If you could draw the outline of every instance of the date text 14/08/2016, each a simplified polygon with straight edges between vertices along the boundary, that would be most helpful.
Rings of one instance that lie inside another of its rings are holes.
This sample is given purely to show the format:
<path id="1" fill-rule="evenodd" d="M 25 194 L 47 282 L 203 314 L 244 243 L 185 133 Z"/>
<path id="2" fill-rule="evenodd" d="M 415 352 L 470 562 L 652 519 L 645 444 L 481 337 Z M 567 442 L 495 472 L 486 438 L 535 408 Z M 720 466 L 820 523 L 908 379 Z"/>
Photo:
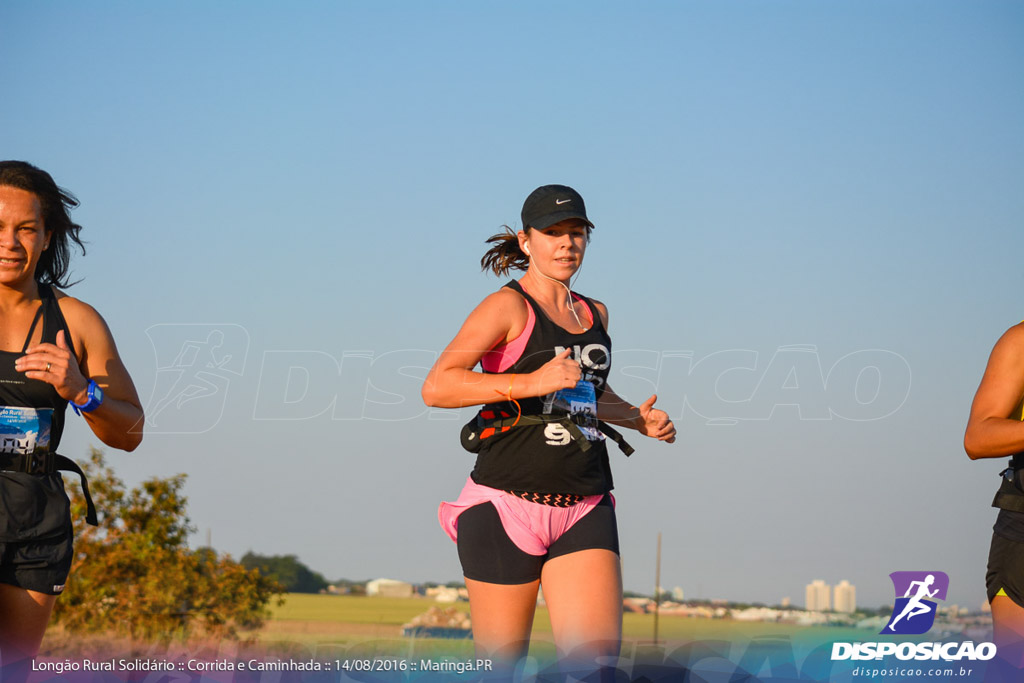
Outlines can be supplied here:
<path id="1" fill-rule="evenodd" d="M 32 670 L 61 674 L 76 671 L 146 671 L 212 672 L 235 671 L 292 671 L 399 672 L 446 672 L 460 674 L 474 672 L 487 672 L 492 670 L 492 661 L 487 659 L 464 660 L 432 659 L 411 660 L 388 658 L 335 660 L 331 661 L 278 659 L 228 659 L 204 660 L 190 659 L 183 661 L 149 659 L 55 660 L 41 658 L 32 661 Z"/>
<path id="2" fill-rule="evenodd" d="M 462 660 L 443 660 L 423 659 L 419 660 L 389 659 L 372 659 L 335 660 L 338 671 L 389 671 L 432 672 L 449 672 L 457 674 L 492 671 L 492 661 L 488 659 Z"/>

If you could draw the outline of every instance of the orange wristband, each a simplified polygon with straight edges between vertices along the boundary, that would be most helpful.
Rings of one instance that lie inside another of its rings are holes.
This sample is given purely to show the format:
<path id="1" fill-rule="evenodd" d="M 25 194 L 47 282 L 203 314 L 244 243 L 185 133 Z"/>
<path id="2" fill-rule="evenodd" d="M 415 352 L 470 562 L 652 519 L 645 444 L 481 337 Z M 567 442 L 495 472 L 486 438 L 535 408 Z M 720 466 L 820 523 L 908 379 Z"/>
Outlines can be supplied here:
<path id="1" fill-rule="evenodd" d="M 513 403 L 517 409 L 517 416 L 515 422 L 510 426 L 513 427 L 517 425 L 522 415 L 521 405 L 512 397 L 512 388 L 516 374 L 513 372 L 510 376 L 510 381 L 506 396 L 507 400 Z M 495 389 L 495 393 L 501 394 L 500 390 Z"/>

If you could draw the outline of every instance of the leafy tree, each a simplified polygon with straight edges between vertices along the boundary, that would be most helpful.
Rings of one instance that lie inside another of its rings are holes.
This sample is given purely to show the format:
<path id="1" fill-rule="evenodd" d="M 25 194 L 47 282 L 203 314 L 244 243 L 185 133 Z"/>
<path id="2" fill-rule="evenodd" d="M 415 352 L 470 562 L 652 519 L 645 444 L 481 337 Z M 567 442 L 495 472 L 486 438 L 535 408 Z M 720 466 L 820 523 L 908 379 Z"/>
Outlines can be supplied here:
<path id="1" fill-rule="evenodd" d="M 284 586 L 286 591 L 300 593 L 318 593 L 329 585 L 327 580 L 320 574 L 311 570 L 294 555 L 274 556 L 264 556 L 248 552 L 241 558 L 241 564 L 247 568 L 257 570 L 263 575 L 275 580 Z"/>
<path id="2" fill-rule="evenodd" d="M 279 584 L 206 547 L 194 551 L 187 546 L 187 536 L 194 530 L 186 513 L 187 499 L 181 494 L 187 475 L 150 479 L 129 491 L 106 465 L 102 452 L 91 448 L 89 461 L 83 465 L 99 515 L 100 527 L 85 525 L 85 503 L 76 477 L 68 478 L 76 536 L 75 555 L 67 588 L 56 606 L 54 619 L 74 633 L 102 632 L 129 636 L 133 639 L 158 640 L 196 635 L 234 638 L 240 629 L 259 628 L 268 615 L 267 604 L 283 590 Z"/>

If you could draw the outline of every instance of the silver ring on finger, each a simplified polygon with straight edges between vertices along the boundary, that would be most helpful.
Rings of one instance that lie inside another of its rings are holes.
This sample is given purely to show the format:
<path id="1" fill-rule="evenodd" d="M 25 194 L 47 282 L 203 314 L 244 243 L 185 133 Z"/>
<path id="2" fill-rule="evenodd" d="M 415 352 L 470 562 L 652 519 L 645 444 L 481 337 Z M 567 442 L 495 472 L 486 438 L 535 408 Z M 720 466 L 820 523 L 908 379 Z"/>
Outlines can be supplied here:
<path id="1" fill-rule="evenodd" d="M 47 362 L 45 370 L 47 373 L 50 372 L 51 367 L 51 363 L 49 362 Z"/>

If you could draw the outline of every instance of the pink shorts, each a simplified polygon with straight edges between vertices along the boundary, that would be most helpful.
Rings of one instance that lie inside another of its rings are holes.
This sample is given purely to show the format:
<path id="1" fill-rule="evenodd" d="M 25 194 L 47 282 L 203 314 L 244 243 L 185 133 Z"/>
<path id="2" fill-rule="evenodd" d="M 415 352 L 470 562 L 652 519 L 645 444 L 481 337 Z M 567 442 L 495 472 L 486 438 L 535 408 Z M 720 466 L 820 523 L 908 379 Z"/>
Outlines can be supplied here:
<path id="1" fill-rule="evenodd" d="M 600 494 L 585 497 L 581 502 L 570 507 L 558 507 L 531 502 L 501 490 L 479 485 L 469 477 L 456 502 L 442 502 L 439 507 L 438 516 L 443 530 L 453 541 L 457 541 L 458 517 L 463 511 L 478 504 L 490 502 L 497 511 L 505 531 L 514 545 L 527 554 L 539 556 L 545 555 L 552 544 L 582 518 L 594 509 L 604 496 Z"/>

